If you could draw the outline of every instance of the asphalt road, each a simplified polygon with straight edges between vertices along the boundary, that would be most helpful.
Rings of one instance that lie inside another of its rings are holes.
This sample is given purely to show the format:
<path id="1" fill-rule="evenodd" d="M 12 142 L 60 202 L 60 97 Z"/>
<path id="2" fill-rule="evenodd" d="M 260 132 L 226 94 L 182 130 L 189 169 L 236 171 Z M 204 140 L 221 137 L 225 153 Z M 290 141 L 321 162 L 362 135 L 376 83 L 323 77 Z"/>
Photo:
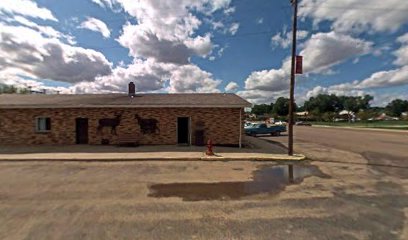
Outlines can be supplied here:
<path id="1" fill-rule="evenodd" d="M 308 153 L 308 146 L 317 145 L 340 150 L 359 154 L 368 160 L 371 164 L 389 164 L 399 166 L 408 167 L 408 131 L 375 130 L 321 127 L 298 126 L 294 127 L 295 151 Z M 267 137 L 267 139 L 279 142 L 287 146 L 287 137 L 277 138 L 273 138 Z"/>
<path id="2" fill-rule="evenodd" d="M 296 127 L 295 132 L 296 139 L 302 142 L 309 142 L 316 143 L 335 148 L 362 154 L 362 155 L 380 159 L 385 156 L 387 156 L 391 159 L 398 160 L 407 160 L 400 163 L 408 166 L 408 131 L 403 132 L 399 131 L 364 130 L 338 128 L 308 127 Z"/>
<path id="3" fill-rule="evenodd" d="M 228 162 L 211 162 L 189 161 L 184 162 L 162 161 L 127 162 L 0 162 L 0 239 L 206 239 L 382 239 L 408 239 L 408 169 L 405 165 L 406 161 L 404 147 L 406 138 L 401 134 L 332 129 L 297 127 L 296 132 L 295 150 L 306 154 L 310 160 L 302 164 L 294 165 L 294 183 L 290 182 L 288 165 L 273 163 L 240 161 Z M 286 143 L 287 136 L 266 138 Z M 375 154 L 371 158 L 367 152 Z"/>

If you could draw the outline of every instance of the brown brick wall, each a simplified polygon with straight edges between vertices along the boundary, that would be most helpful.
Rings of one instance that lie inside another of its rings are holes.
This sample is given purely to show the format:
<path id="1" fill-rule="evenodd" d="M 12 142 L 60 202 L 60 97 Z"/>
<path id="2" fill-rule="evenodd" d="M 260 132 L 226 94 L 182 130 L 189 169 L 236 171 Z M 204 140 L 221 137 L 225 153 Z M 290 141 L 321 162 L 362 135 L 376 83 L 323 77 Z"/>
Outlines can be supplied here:
<path id="1" fill-rule="evenodd" d="M 205 139 L 212 139 L 215 144 L 239 144 L 239 113 L 240 109 L 226 108 L 129 108 L 89 108 L 87 109 L 81 108 L 75 109 L 0 109 L 0 144 L 75 144 L 76 139 L 75 124 L 75 119 L 79 117 L 88 118 L 89 128 L 88 132 L 90 144 L 100 144 L 103 137 L 109 139 L 111 144 L 117 144 L 117 136 L 127 134 L 138 134 L 141 144 L 177 144 L 177 117 L 191 117 L 192 127 L 192 142 L 194 143 L 194 129 L 196 121 L 203 121 L 205 125 Z M 160 133 L 142 135 L 139 126 L 134 118 L 135 113 L 144 118 L 154 118 L 158 120 L 158 126 L 160 129 Z M 118 112 L 123 112 L 121 123 L 117 128 L 117 135 L 110 134 L 110 128 L 104 128 L 102 133 L 97 133 L 98 120 L 102 118 L 114 118 L 114 114 Z M 47 133 L 37 133 L 35 130 L 35 117 L 51 117 L 51 131 Z"/>

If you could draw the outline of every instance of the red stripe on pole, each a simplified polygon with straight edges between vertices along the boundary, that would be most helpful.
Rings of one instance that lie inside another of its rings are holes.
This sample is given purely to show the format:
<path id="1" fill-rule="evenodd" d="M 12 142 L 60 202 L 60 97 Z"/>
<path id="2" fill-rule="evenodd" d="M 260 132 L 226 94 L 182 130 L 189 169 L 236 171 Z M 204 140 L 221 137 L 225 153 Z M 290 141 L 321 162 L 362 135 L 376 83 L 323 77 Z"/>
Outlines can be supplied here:
<path id="1" fill-rule="evenodd" d="M 303 57 L 301 56 L 296 56 L 296 64 L 295 73 L 298 74 L 302 74 L 303 72 L 303 68 L 302 63 Z"/>

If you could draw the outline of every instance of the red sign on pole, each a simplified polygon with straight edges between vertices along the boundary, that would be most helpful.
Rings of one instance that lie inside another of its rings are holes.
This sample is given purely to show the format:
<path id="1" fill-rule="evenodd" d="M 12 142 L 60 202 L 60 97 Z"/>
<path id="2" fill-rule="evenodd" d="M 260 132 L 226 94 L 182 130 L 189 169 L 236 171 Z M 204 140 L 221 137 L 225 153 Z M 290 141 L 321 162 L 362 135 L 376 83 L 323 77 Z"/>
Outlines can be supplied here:
<path id="1" fill-rule="evenodd" d="M 296 56 L 296 64 L 295 73 L 298 74 L 302 74 L 303 72 L 302 61 L 303 57 L 301 56 Z"/>

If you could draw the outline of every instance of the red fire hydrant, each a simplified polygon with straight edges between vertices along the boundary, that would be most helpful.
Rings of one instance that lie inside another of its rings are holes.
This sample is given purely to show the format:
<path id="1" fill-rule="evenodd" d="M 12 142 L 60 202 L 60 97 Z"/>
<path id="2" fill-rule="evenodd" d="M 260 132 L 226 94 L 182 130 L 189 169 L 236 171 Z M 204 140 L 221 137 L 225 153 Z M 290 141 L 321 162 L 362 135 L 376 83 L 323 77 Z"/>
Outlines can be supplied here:
<path id="1" fill-rule="evenodd" d="M 207 142 L 207 148 L 206 155 L 209 156 L 213 156 L 215 155 L 213 151 L 213 144 L 211 139 L 210 138 Z"/>

